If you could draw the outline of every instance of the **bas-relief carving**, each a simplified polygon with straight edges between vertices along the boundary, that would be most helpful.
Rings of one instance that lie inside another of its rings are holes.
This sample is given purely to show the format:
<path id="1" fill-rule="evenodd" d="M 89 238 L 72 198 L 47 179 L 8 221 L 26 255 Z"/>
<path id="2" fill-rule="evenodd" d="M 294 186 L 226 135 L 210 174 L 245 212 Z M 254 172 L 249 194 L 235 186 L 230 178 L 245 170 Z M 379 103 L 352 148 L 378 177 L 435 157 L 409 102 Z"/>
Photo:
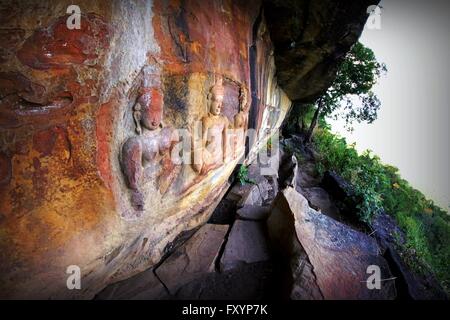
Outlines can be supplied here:
<path id="1" fill-rule="evenodd" d="M 247 90 L 244 84 L 240 84 L 233 80 L 227 79 L 230 83 L 239 87 L 239 95 L 236 100 L 240 102 L 234 109 L 239 111 L 229 119 L 223 114 L 224 90 L 224 77 L 216 75 L 216 79 L 208 94 L 207 100 L 207 104 L 208 113 L 202 117 L 200 122 L 201 130 L 194 128 L 192 132 L 201 132 L 200 137 L 198 137 L 194 134 L 192 141 L 192 167 L 197 176 L 184 187 L 182 194 L 204 179 L 209 172 L 236 160 L 244 152 L 245 138 L 248 126 L 248 116 L 249 108 Z"/>
<path id="2" fill-rule="evenodd" d="M 223 76 L 215 75 L 215 80 L 206 97 L 207 105 L 207 113 L 199 119 L 198 124 L 200 128 L 190 128 L 191 149 L 186 151 L 191 153 L 191 170 L 186 174 L 180 174 L 183 164 L 176 164 L 172 157 L 172 152 L 175 145 L 182 142 L 177 130 L 169 126 L 165 126 L 163 120 L 164 108 L 169 106 L 164 106 L 164 96 L 159 81 L 152 80 L 153 74 L 144 75 L 135 104 L 131 110 L 135 133 L 123 143 L 120 160 L 122 170 L 126 184 L 130 192 L 130 201 L 135 212 L 131 214 L 139 217 L 144 210 L 146 195 L 144 186 L 151 181 L 155 182 L 156 189 L 162 196 L 172 189 L 178 189 L 174 194 L 181 196 L 192 187 L 204 179 L 209 172 L 222 166 L 231 160 L 235 160 L 243 154 L 248 123 L 249 104 L 248 99 L 248 90 L 246 86 L 239 84 L 239 97 L 235 97 L 239 104 L 236 108 L 237 112 L 230 121 L 223 113 L 223 105 L 225 92 Z"/>
<path id="3" fill-rule="evenodd" d="M 222 165 L 227 160 L 228 154 L 228 129 L 230 129 L 230 123 L 226 116 L 222 115 L 221 113 L 223 105 L 224 94 L 223 79 L 219 77 L 213 87 L 212 87 L 208 96 L 209 104 L 209 109 L 208 114 L 201 118 L 201 136 L 193 138 L 193 169 L 201 175 L 204 175 L 210 171 Z"/>
<path id="4" fill-rule="evenodd" d="M 127 139 L 123 145 L 121 155 L 121 165 L 127 187 L 131 190 L 130 199 L 133 208 L 137 211 L 136 215 L 140 215 L 139 211 L 143 211 L 145 203 L 144 192 L 144 185 L 150 181 L 156 181 L 157 189 L 163 196 L 166 193 L 177 176 L 181 166 L 176 164 L 171 160 L 171 153 L 172 149 L 179 140 L 178 135 L 176 130 L 170 126 L 164 126 L 163 121 L 163 94 L 158 81 L 151 81 L 158 76 L 151 74 L 144 74 L 144 78 L 140 87 L 137 100 L 133 108 L 132 112 L 135 128 L 135 135 Z"/>
<path id="5" fill-rule="evenodd" d="M 225 186 L 235 161 L 224 163 L 211 146 L 218 145 L 207 141 L 205 148 L 211 149 L 212 155 L 202 168 L 204 175 L 194 170 L 192 165 L 177 165 L 170 159 L 170 150 L 178 143 L 175 128 L 190 126 L 183 121 L 206 120 L 214 133 L 218 121 L 212 120 L 222 117 L 223 123 L 217 131 L 241 130 L 244 137 L 248 126 L 248 89 L 244 79 L 250 80 L 247 47 L 250 33 L 257 14 L 227 0 L 225 12 L 213 3 L 192 21 L 176 30 L 167 30 L 156 11 L 158 3 L 138 2 L 133 6 L 114 2 L 113 8 L 106 4 L 99 6 L 83 0 L 82 5 L 93 12 L 82 16 L 81 29 L 68 32 L 66 26 L 67 15 L 60 17 L 61 11 L 46 0 L 26 11 L 41 10 L 34 15 L 19 15 L 17 3 L 11 2 L 12 18 L 2 31 L 7 35 L 0 57 L 12 61 L 0 76 L 1 90 L 0 114 L 1 140 L 6 139 L 0 154 L 0 186 L 6 190 L 2 195 L 2 222 L 10 235 L 0 251 L 12 250 L 18 254 L 2 259 L 3 280 L 23 271 L 16 265 L 26 265 L 32 277 L 8 286 L 8 293 L 17 297 L 35 294 L 41 298 L 56 297 L 56 288 L 68 296 L 64 282 L 55 281 L 66 261 L 79 265 L 89 276 L 90 283 L 107 284 L 110 274 L 123 265 L 124 276 L 129 276 L 139 268 L 150 268 L 159 258 L 159 252 L 182 230 L 192 228 L 203 222 L 198 213 L 206 217 L 214 199 L 220 198 L 221 186 Z M 184 87 L 174 84 L 175 91 L 179 89 L 179 107 L 163 101 L 170 94 L 166 87 L 142 77 L 138 86 L 133 80 L 136 70 L 150 61 L 150 54 L 156 56 L 166 65 L 173 61 L 177 68 L 168 67 L 156 73 L 164 79 L 180 75 L 188 80 L 193 73 L 200 74 L 195 89 L 209 91 L 213 85 L 211 72 L 223 73 L 226 100 L 218 118 L 210 116 L 205 92 L 198 106 L 188 104 L 196 98 L 190 83 Z M 181 61 L 164 44 L 169 32 L 182 43 L 188 38 L 188 59 Z M 119 223 L 116 214 L 129 213 L 135 217 L 156 210 L 160 216 L 137 224 Z M 202 193 L 180 194 L 183 185 L 177 181 L 203 181 L 192 188 Z M 167 14 L 185 21 L 182 16 L 196 10 L 175 9 Z M 52 280 L 49 287 L 33 280 L 42 270 L 47 270 L 41 275 Z M 146 250 L 135 252 L 140 243 L 130 241 L 144 236 L 147 241 Z M 111 262 L 100 259 L 113 249 L 120 254 Z M 99 288 L 91 284 L 80 296 L 89 298 Z M 34 216 L 39 216 L 40 223 L 31 231 L 25 227 L 33 222 Z M 230 37 L 219 37 L 214 47 L 208 42 L 219 32 Z M 230 147 L 232 160 L 241 155 L 240 149 Z M 230 146 L 243 146 L 243 139 L 235 138 Z M 42 230 L 52 233 L 52 237 L 42 237 Z M 131 91 L 133 98 L 122 104 Z M 218 19 L 227 23 L 209 24 Z M 187 177 L 179 175 L 186 167 Z M 139 28 L 141 21 L 148 21 L 143 28 Z M 25 235 L 28 241 L 16 241 Z M 228 84 L 233 87 L 232 95 L 228 90 Z M 191 1 L 182 6 L 197 5 Z M 171 114 L 178 112 L 175 122 Z M 126 104 L 125 118 L 121 112 Z M 233 113 L 226 110 L 231 104 Z M 177 216 L 168 218 L 176 210 Z M 52 267 L 45 264 L 52 260 Z"/>
<path id="6" fill-rule="evenodd" d="M 234 126 L 235 132 L 234 130 L 235 136 L 233 142 L 233 159 L 237 158 L 244 150 L 246 135 L 248 127 L 248 123 L 249 109 L 250 105 L 248 101 L 248 89 L 244 86 L 240 86 L 239 104 L 240 102 L 239 108 L 239 112 L 235 115 L 234 120 Z"/>

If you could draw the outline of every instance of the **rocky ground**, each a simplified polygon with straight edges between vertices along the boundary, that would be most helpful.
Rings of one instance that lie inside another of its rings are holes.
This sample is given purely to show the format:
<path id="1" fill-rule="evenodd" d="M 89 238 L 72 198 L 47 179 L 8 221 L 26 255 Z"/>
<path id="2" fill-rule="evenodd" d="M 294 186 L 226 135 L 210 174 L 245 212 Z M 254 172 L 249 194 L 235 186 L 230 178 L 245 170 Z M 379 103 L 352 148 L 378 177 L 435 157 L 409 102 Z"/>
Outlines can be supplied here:
<path id="1" fill-rule="evenodd" d="M 182 235 L 168 249 L 166 255 L 157 266 L 128 279 L 109 286 L 97 295 L 97 299 L 269 299 L 275 300 L 298 299 L 362 299 L 429 298 L 444 297 L 430 291 L 429 281 L 423 281 L 406 268 L 392 244 L 392 232 L 397 225 L 386 215 L 372 226 L 363 225 L 339 199 L 340 184 L 344 183 L 331 174 L 321 179 L 315 171 L 315 151 L 303 146 L 299 137 L 294 137 L 283 141 L 280 166 L 278 176 L 261 176 L 259 168 L 255 163 L 249 166 L 249 179 L 253 182 L 243 185 L 235 182 L 215 210 L 208 223 L 198 229 Z M 380 289 L 368 289 L 367 282 L 369 275 L 366 270 L 372 264 L 380 268 L 382 278 Z"/>

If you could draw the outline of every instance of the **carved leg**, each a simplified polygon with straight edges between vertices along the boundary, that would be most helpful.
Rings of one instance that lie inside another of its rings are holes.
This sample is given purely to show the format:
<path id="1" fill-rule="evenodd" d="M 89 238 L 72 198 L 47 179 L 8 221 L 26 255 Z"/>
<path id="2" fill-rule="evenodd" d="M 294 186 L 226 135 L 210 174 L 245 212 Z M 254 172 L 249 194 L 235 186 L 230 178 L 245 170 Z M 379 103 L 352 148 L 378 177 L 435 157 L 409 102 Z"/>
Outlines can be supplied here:
<path id="1" fill-rule="evenodd" d="M 124 176 L 128 187 L 132 190 L 131 197 L 131 203 L 136 210 L 142 211 L 144 208 L 144 200 L 143 195 L 140 189 L 140 185 L 143 173 L 142 160 L 142 147 L 139 141 L 133 138 L 129 138 L 124 144 L 122 150 L 122 159 L 121 163 Z"/>

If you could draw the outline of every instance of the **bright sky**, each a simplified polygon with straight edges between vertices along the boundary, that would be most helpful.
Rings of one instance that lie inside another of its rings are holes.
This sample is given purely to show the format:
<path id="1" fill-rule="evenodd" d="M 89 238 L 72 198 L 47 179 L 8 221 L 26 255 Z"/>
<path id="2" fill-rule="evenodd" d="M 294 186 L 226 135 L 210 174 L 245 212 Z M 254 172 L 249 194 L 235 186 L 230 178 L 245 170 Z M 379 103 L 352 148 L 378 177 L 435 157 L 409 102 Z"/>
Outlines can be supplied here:
<path id="1" fill-rule="evenodd" d="M 359 151 L 370 149 L 381 158 L 383 162 L 398 167 L 403 177 L 444 209 L 449 210 L 450 204 L 450 159 L 449 144 L 450 132 L 449 128 L 450 114 L 450 1 L 391 0 L 381 2 L 381 26 L 380 30 L 365 28 L 360 41 L 374 51 L 378 60 L 387 64 L 388 72 L 386 76 L 381 78 L 374 90 L 382 102 L 377 121 L 372 124 L 356 124 L 354 132 L 350 133 L 344 129 L 342 120 L 331 121 L 333 130 L 346 138 L 348 142 L 355 142 Z"/>

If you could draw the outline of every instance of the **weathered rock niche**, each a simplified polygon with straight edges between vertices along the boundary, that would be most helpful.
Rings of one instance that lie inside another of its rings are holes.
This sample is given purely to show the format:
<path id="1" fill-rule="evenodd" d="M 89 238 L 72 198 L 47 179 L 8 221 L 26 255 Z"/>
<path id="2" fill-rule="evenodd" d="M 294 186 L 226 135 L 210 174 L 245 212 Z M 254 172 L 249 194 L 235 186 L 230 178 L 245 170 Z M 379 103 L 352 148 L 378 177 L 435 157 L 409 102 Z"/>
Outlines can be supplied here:
<path id="1" fill-rule="evenodd" d="M 127 278 L 158 263 L 166 247 L 180 233 L 205 223 L 229 186 L 228 179 L 236 165 L 245 158 L 256 158 L 256 153 L 278 127 L 292 104 L 277 84 L 273 48 L 260 1 L 92 1 L 77 0 L 81 13 L 80 28 L 69 29 L 67 25 L 69 1 L 7 1 L 0 3 L 1 28 L 0 34 L 0 298 L 91 298 L 108 284 Z M 67 290 L 68 266 L 79 266 L 81 273 L 81 290 Z"/>

